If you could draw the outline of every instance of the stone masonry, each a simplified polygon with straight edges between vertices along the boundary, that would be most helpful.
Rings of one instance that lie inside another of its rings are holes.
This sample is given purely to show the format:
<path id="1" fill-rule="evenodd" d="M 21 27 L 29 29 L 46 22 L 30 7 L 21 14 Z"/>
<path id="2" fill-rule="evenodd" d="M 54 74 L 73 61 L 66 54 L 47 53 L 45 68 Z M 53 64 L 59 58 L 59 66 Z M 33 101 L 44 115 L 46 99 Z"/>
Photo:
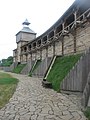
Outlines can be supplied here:
<path id="1" fill-rule="evenodd" d="M 43 88 L 41 83 L 41 79 L 36 78 L 32 78 L 28 77 L 25 75 L 20 75 L 12 73 L 8 73 L 15 77 L 19 79 L 19 82 L 16 91 L 12 97 L 9 101 L 9 103 L 4 106 L 0 111 L 0 120 L 86 120 L 86 118 L 83 113 L 82 111 L 81 113 L 81 107 L 79 101 L 79 97 L 74 95 L 67 95 L 59 93 L 51 89 L 47 89 Z"/>

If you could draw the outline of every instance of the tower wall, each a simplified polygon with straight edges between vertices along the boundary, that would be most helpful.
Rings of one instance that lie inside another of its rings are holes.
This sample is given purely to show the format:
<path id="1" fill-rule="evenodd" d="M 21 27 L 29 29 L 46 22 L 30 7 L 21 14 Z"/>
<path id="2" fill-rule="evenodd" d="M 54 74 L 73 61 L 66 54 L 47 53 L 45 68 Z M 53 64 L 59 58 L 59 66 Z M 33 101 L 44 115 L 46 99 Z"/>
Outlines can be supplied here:
<path id="1" fill-rule="evenodd" d="M 25 33 L 21 33 L 22 35 L 21 39 L 26 41 L 30 41 L 36 38 L 36 34 Z"/>

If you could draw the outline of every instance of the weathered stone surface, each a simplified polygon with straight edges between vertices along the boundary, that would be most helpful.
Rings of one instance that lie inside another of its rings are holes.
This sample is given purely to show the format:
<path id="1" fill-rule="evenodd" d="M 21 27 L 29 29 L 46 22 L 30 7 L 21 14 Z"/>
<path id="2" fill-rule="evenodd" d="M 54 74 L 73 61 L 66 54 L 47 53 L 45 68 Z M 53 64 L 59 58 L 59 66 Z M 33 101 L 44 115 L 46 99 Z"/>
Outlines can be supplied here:
<path id="1" fill-rule="evenodd" d="M 37 78 L 31 78 L 24 75 L 19 75 L 12 73 L 8 73 L 11 74 L 15 77 L 19 79 L 19 83 L 17 87 L 16 91 L 10 100 L 8 104 L 4 105 L 6 106 L 0 110 L 0 120 L 78 120 L 76 119 L 82 120 L 86 120 L 86 119 L 83 113 L 81 112 L 79 104 L 76 104 L 78 101 L 76 96 L 71 96 L 59 93 L 51 89 L 46 89 L 42 87 L 42 80 Z"/>

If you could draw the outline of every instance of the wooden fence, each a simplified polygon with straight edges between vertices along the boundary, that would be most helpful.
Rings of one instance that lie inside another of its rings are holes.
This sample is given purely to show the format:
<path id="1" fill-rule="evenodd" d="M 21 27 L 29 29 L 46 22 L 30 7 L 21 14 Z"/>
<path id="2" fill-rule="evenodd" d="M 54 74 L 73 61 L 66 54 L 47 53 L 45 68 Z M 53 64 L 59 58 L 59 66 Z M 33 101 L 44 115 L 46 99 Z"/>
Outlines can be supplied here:
<path id="1" fill-rule="evenodd" d="M 84 90 L 83 93 L 81 101 L 82 106 L 86 107 L 88 104 L 88 102 L 90 94 L 90 72 L 89 72 L 86 85 Z"/>
<path id="2" fill-rule="evenodd" d="M 61 87 L 60 85 L 61 90 L 70 91 L 83 92 L 87 82 L 88 75 L 90 71 L 90 49 L 82 55 L 80 59 L 70 71 L 63 81 L 62 80 Z"/>

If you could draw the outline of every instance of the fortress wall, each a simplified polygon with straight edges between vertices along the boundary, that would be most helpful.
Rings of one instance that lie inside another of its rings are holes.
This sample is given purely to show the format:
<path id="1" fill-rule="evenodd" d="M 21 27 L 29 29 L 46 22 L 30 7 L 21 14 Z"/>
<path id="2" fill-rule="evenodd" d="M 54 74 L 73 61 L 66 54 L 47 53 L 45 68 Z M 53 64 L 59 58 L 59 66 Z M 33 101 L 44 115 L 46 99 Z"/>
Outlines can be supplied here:
<path id="1" fill-rule="evenodd" d="M 90 47 L 90 23 L 86 23 L 86 26 L 83 28 L 78 28 L 76 32 L 76 40 L 77 52 L 84 50 L 89 47 Z"/>
<path id="2" fill-rule="evenodd" d="M 21 57 L 21 63 L 23 60 L 23 54 Z"/>
<path id="3" fill-rule="evenodd" d="M 17 61 L 20 62 L 20 58 L 21 50 L 21 43 L 20 41 L 17 45 Z"/>
<path id="4" fill-rule="evenodd" d="M 53 55 L 53 45 L 49 45 L 51 46 L 48 46 L 48 57 L 52 57 Z"/>
<path id="5" fill-rule="evenodd" d="M 36 60 L 36 53 L 32 53 L 32 60 Z"/>
<path id="6" fill-rule="evenodd" d="M 74 52 L 74 38 L 70 33 L 69 36 L 65 36 L 64 39 L 64 54 L 69 54 Z"/>
<path id="7" fill-rule="evenodd" d="M 28 41 L 21 41 L 21 46 L 25 45 L 27 42 Z"/>
<path id="8" fill-rule="evenodd" d="M 55 41 L 55 55 L 62 55 L 62 45 L 61 41 L 57 41 L 56 43 Z"/>
<path id="9" fill-rule="evenodd" d="M 42 60 L 46 58 L 46 48 L 43 48 L 42 51 Z"/>
<path id="10" fill-rule="evenodd" d="M 77 53 L 84 51 L 86 50 L 84 49 L 88 49 L 86 48 L 90 47 L 90 23 L 87 22 L 84 28 L 79 27 L 78 29 L 77 27 L 76 34 L 76 52 L 79 52 Z M 65 36 L 63 41 L 64 43 L 63 47 L 64 51 L 64 55 L 69 54 L 75 53 L 74 52 L 74 37 L 70 32 L 69 36 Z M 62 44 L 60 40 L 59 42 L 55 42 L 55 55 L 62 55 Z"/>
<path id="11" fill-rule="evenodd" d="M 27 57 L 28 60 L 32 59 L 31 58 L 31 54 L 29 53 Z"/>
<path id="12" fill-rule="evenodd" d="M 22 39 L 26 41 L 29 41 L 36 38 L 36 35 L 34 34 L 22 33 Z"/>
<path id="13" fill-rule="evenodd" d="M 87 48 L 90 47 L 90 23 L 87 22 L 84 28 L 79 27 L 79 28 L 76 29 L 76 52 L 78 52 L 78 53 L 83 51 Z M 54 49 L 55 51 L 55 55 L 62 55 L 62 44 L 61 40 L 57 41 L 55 43 L 55 49 L 52 43 L 51 45 L 50 45 L 46 47 L 42 48 L 42 50 L 38 50 L 34 53 L 32 53 L 32 60 L 39 59 L 43 58 L 42 59 L 42 60 L 46 58 L 48 55 L 48 57 L 52 57 L 54 54 Z M 69 36 L 64 36 L 63 43 L 64 56 L 65 55 L 74 53 L 74 37 L 70 32 Z M 20 44 L 18 44 L 18 48 L 17 50 L 19 51 L 18 54 L 18 61 L 20 58 L 19 59 L 20 52 Z M 23 56 L 23 61 L 26 61 L 26 56 Z M 31 54 L 29 54 L 28 57 L 28 59 L 31 59 Z"/>
<path id="14" fill-rule="evenodd" d="M 42 58 L 40 58 L 41 54 L 40 56 L 40 50 L 37 50 L 36 60 L 37 59 L 38 60 Z"/>
<path id="15" fill-rule="evenodd" d="M 23 62 L 26 62 L 26 55 L 23 55 Z"/>

